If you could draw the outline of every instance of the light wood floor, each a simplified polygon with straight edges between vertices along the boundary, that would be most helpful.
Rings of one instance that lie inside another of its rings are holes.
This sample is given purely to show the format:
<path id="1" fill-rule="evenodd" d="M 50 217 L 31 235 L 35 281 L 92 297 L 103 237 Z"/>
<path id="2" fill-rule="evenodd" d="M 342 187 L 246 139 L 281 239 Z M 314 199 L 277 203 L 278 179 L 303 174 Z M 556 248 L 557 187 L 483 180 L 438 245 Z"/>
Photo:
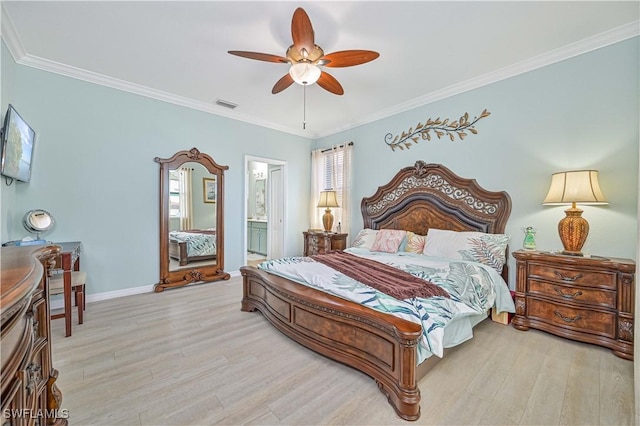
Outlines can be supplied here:
<path id="1" fill-rule="evenodd" d="M 271 327 L 261 314 L 240 312 L 241 284 L 239 277 L 227 281 L 97 302 L 87 305 L 84 325 L 77 325 L 74 317 L 73 336 L 64 338 L 64 320 L 52 320 L 54 366 L 60 371 L 58 384 L 63 394 L 63 408 L 69 409 L 70 425 L 110 425 L 329 424 L 370 425 L 411 424 L 398 418 L 372 379 L 359 372 L 323 357 L 293 342 Z M 477 327 L 474 338 L 435 366 L 419 384 L 422 396 L 422 416 L 416 424 L 553 425 L 621 425 L 633 423 L 633 363 L 616 357 L 607 349 L 566 340 L 533 330 L 524 332 L 486 320 Z"/>

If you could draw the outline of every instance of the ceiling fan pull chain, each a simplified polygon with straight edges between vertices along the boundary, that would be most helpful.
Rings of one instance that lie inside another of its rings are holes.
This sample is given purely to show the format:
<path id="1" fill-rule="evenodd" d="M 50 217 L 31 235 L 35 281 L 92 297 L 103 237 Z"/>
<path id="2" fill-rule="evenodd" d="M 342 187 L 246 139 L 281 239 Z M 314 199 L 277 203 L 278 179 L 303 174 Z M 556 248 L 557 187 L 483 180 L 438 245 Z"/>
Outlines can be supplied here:
<path id="1" fill-rule="evenodd" d="M 306 130 L 306 85 L 303 85 L 303 130 Z"/>

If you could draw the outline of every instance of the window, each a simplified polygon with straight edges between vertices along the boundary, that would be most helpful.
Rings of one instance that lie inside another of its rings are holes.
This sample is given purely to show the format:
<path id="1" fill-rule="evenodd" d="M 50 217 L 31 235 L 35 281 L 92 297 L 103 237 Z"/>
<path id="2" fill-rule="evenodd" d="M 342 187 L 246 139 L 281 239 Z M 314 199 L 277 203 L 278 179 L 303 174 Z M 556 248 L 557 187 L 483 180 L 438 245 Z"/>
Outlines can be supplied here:
<path id="1" fill-rule="evenodd" d="M 312 152 L 312 177 L 311 218 L 310 222 L 311 228 L 322 229 L 322 216 L 325 210 L 317 208 L 318 199 L 321 191 L 328 190 L 336 191 L 337 200 L 340 207 L 331 209 L 334 217 L 334 227 L 332 231 L 336 231 L 339 223 L 342 233 L 349 233 L 350 214 L 351 170 L 352 143 L 322 150 L 316 150 Z"/>
<path id="2" fill-rule="evenodd" d="M 169 170 L 169 216 L 172 218 L 180 218 L 180 176 L 179 170 Z"/>
<path id="3" fill-rule="evenodd" d="M 341 191 L 343 187 L 343 175 L 342 171 L 344 167 L 344 151 L 335 152 L 329 151 L 323 153 L 324 161 L 324 190 L 330 190 Z"/>

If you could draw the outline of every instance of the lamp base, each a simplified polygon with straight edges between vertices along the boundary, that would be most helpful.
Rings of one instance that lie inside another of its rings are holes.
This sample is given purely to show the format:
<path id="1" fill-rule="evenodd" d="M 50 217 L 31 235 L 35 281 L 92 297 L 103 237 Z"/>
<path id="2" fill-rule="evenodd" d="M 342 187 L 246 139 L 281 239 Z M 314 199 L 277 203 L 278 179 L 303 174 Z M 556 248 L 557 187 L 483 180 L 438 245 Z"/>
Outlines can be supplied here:
<path id="1" fill-rule="evenodd" d="M 564 250 L 560 252 L 560 254 L 569 256 L 582 257 L 585 255 L 581 252 L 576 252 Z"/>
<path id="2" fill-rule="evenodd" d="M 328 233 L 331 232 L 333 226 L 334 220 L 334 218 L 331 212 L 330 208 L 327 208 L 324 215 L 323 216 L 322 220 L 323 220 L 324 231 Z"/>
<path id="3" fill-rule="evenodd" d="M 582 256 L 581 250 L 587 238 L 589 230 L 589 225 L 585 218 L 580 217 L 584 211 L 576 207 L 575 203 L 573 203 L 572 207 L 566 210 L 565 211 L 566 217 L 561 220 L 558 225 L 558 230 L 564 249 L 563 254 L 578 256 Z"/>

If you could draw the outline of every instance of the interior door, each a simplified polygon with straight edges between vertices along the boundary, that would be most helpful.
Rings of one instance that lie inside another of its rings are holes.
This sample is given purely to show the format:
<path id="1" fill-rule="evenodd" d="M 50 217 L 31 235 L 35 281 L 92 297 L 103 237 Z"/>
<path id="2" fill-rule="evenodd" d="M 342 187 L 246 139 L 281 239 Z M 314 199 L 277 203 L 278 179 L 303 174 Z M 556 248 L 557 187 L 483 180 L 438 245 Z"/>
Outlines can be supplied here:
<path id="1" fill-rule="evenodd" d="M 283 173 L 281 165 L 269 169 L 268 211 L 269 223 L 270 225 L 268 235 L 268 248 L 267 255 L 269 259 L 278 258 L 283 257 L 284 251 L 284 220 Z"/>

